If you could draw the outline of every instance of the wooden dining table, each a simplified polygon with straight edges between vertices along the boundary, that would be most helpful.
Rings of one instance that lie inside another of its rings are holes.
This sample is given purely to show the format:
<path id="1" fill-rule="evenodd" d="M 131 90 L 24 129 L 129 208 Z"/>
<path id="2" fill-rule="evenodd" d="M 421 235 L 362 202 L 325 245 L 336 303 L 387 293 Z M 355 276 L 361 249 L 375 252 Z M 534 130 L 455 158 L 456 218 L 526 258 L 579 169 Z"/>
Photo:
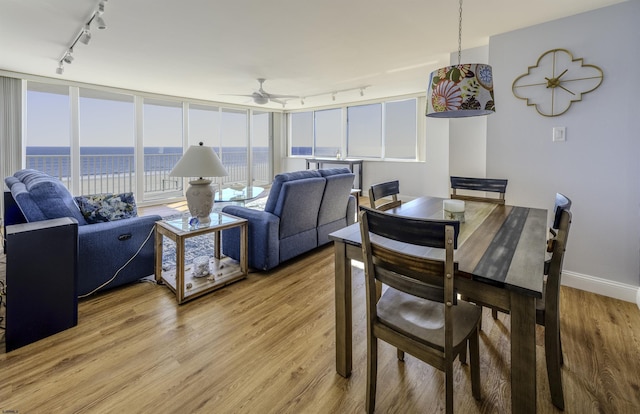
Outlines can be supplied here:
<path id="1" fill-rule="evenodd" d="M 511 339 L 511 396 L 513 413 L 536 413 L 536 391 L 535 300 L 542 297 L 543 285 L 543 272 L 547 231 L 547 210 L 543 209 L 467 201 L 465 205 L 465 220 L 461 224 L 454 260 L 459 264 L 454 283 L 458 293 L 486 304 L 510 311 Z M 352 369 L 352 287 L 351 260 L 363 261 L 359 224 L 356 223 L 328 235 L 334 242 L 335 264 L 336 370 L 342 377 L 349 377 Z M 447 219 L 443 210 L 443 198 L 433 197 L 420 197 L 386 212 L 403 216 L 430 219 Z M 424 255 L 431 256 L 435 254 L 432 249 L 425 249 Z M 414 254 L 423 254 L 418 250 Z"/>

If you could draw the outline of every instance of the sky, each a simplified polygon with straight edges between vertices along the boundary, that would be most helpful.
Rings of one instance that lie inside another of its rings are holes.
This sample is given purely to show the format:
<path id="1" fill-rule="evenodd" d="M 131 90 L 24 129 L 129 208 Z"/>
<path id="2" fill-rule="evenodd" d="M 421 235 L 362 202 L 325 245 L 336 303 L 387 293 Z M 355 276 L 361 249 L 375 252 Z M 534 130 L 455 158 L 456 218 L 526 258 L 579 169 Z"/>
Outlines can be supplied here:
<path id="1" fill-rule="evenodd" d="M 80 146 L 89 146 L 133 147 L 135 139 L 135 108 L 132 96 L 111 94 L 115 100 L 103 92 L 101 97 L 83 96 L 81 88 L 79 103 L 79 118 Z M 71 100 L 68 95 L 29 90 L 27 94 L 27 117 L 26 128 L 27 146 L 69 146 L 72 117 L 70 105 Z M 219 146 L 221 137 L 223 146 L 247 146 L 247 111 L 224 109 L 194 105 L 189 112 L 189 145 L 196 145 L 200 140 L 209 146 Z M 182 147 L 183 123 L 182 104 L 178 102 L 149 101 L 143 105 L 143 122 L 144 146 L 163 147 Z M 254 116 L 254 146 L 268 146 L 268 113 L 261 113 Z"/>

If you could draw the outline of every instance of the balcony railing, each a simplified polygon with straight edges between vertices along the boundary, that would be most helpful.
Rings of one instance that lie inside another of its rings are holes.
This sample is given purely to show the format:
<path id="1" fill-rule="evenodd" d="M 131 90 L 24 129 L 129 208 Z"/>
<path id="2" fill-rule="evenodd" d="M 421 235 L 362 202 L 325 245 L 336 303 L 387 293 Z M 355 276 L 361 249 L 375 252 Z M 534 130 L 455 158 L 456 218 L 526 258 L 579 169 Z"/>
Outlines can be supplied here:
<path id="1" fill-rule="evenodd" d="M 80 194 L 135 192 L 136 182 L 136 172 L 133 154 L 107 154 L 103 155 L 80 155 Z M 178 177 L 170 177 L 169 172 L 183 155 L 178 153 L 167 153 L 163 154 L 144 154 L 144 190 L 145 198 L 160 198 L 165 194 L 181 192 L 183 180 Z M 26 155 L 26 167 L 42 171 L 58 178 L 69 188 L 71 187 L 70 155 Z M 224 187 L 232 184 L 248 182 L 248 170 L 246 158 L 246 150 L 239 151 L 223 150 L 222 161 L 230 175 L 216 179 Z M 268 148 L 263 151 L 254 149 L 254 157 L 253 170 L 254 182 L 265 184 L 271 182 L 268 154 Z"/>

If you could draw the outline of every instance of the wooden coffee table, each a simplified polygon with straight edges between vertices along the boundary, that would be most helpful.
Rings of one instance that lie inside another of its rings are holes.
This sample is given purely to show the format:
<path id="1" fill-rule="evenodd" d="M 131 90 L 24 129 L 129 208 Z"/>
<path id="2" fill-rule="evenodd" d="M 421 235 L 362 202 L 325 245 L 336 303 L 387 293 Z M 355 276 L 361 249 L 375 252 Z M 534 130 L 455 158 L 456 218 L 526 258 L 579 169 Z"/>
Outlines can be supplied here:
<path id="1" fill-rule="evenodd" d="M 160 284 L 165 283 L 176 295 L 177 302 L 180 304 L 220 288 L 247 276 L 248 266 L 248 224 L 247 220 L 220 212 L 214 212 L 210 214 L 211 223 L 204 225 L 189 226 L 189 217 L 180 217 L 170 220 L 164 220 L 156 222 L 155 251 L 155 279 Z M 185 264 L 185 240 L 194 237 L 200 237 L 213 234 L 214 240 L 213 252 L 202 252 L 201 257 L 208 258 L 209 274 L 201 275 L 194 263 Z M 220 251 L 221 231 L 238 226 L 241 234 L 240 241 L 240 261 L 238 262 L 228 257 L 222 256 Z M 163 240 L 165 236 L 176 244 L 176 264 L 174 269 L 163 270 Z"/>

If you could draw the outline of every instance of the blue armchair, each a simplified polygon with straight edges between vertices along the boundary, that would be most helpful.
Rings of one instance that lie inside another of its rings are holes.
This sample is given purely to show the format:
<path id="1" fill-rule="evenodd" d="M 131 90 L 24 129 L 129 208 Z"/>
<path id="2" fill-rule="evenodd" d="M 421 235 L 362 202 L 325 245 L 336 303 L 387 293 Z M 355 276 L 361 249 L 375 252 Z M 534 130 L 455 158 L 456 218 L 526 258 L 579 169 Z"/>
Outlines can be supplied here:
<path id="1" fill-rule="evenodd" d="M 78 222 L 78 278 L 77 293 L 81 296 L 135 281 L 154 273 L 154 239 L 153 234 L 155 223 L 162 218 L 156 215 L 138 217 L 135 208 L 127 214 L 132 217 L 113 221 L 97 222 L 91 225 L 85 217 L 94 216 L 93 212 L 83 214 L 74 198 L 64 185 L 56 178 L 36 170 L 24 169 L 4 179 L 9 191 L 5 192 L 4 218 L 7 225 L 46 220 L 64 217 L 70 217 Z M 55 240 L 51 240 L 51 246 L 55 249 Z M 5 247 L 10 254 L 11 245 Z"/>
<path id="2" fill-rule="evenodd" d="M 225 206 L 222 211 L 248 220 L 248 244 L 249 266 L 255 269 L 268 270 L 283 262 L 329 242 L 328 234 L 355 222 L 355 198 L 350 194 L 355 176 L 346 168 L 319 170 L 309 170 L 280 174 L 275 177 L 263 212 L 239 206 Z M 224 254 L 237 260 L 240 256 L 239 229 L 229 229 L 222 232 L 222 249 Z"/>

